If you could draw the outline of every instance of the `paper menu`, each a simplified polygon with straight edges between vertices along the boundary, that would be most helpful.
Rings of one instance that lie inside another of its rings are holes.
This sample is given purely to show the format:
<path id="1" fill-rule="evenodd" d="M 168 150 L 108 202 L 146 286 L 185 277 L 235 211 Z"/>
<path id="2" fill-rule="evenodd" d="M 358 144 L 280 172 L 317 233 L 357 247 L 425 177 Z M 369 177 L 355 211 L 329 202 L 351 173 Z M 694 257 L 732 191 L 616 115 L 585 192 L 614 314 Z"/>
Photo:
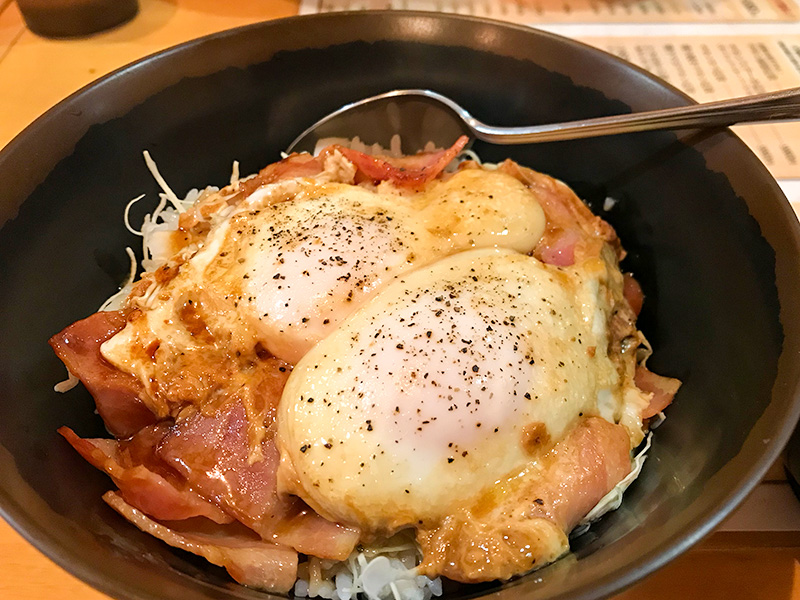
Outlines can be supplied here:
<path id="1" fill-rule="evenodd" d="M 794 21 L 800 18 L 800 11 L 792 0 L 301 0 L 300 14 L 349 10 L 377 10 L 381 9 L 416 10 L 466 14 L 520 23 L 571 22 L 590 23 L 625 22 L 729 22 Z"/>
<path id="2" fill-rule="evenodd" d="M 781 35 L 678 35 L 669 37 L 652 35 L 636 36 L 606 36 L 577 35 L 582 41 L 616 55 L 652 72 L 701 102 L 771 91 L 800 86 L 800 34 L 785 33 Z M 763 162 L 778 181 L 796 212 L 800 215 L 800 121 L 736 126 L 732 128 Z"/>
<path id="3" fill-rule="evenodd" d="M 607 51 L 646 69 L 677 87 L 698 101 L 702 102 L 795 87 L 800 87 L 800 35 L 726 35 L 705 36 L 699 35 L 662 37 L 656 36 L 630 36 L 582 37 L 581 41 Z M 796 212 L 800 215 L 800 121 L 736 126 L 732 129 L 745 141 L 778 181 Z"/>
<path id="4" fill-rule="evenodd" d="M 586 38 L 582 40 L 640 66 L 657 75 L 701 102 L 778 90 L 800 86 L 800 35 L 778 37 L 762 36 L 734 36 L 626 37 Z M 800 178 L 800 122 L 737 126 L 733 129 L 751 148 L 777 178 Z"/>
<path id="5" fill-rule="evenodd" d="M 800 86 L 800 33 L 776 35 L 747 35 L 621 36 L 579 36 L 581 41 L 602 49 L 640 66 L 657 75 L 701 102 L 772 91 Z M 763 162 L 778 181 L 795 210 L 800 215 L 800 121 L 736 126 L 732 128 Z"/>

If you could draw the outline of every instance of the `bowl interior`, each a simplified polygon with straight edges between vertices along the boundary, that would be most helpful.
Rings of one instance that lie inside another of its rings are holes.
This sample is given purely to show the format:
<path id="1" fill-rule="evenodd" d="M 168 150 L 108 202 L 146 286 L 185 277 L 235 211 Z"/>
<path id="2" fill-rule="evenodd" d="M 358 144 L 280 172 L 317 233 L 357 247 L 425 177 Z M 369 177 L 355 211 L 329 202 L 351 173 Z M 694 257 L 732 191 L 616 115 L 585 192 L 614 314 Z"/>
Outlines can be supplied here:
<path id="1" fill-rule="evenodd" d="M 105 506 L 99 497 L 112 483 L 77 456 L 55 431 L 66 424 L 83 436 L 105 435 L 90 398 L 81 387 L 61 396 L 51 389 L 65 373 L 46 340 L 71 322 L 93 312 L 128 274 L 125 246 L 140 247 L 140 241 L 123 229 L 122 212 L 128 200 L 145 192 L 154 206 L 158 191 L 140 155 L 147 148 L 179 196 L 193 187 L 226 184 L 234 159 L 246 174 L 278 159 L 280 150 L 313 121 L 343 104 L 368 95 L 403 87 L 430 88 L 450 96 L 485 122 L 511 125 L 574 119 L 686 103 L 678 92 L 606 54 L 532 30 L 471 19 L 429 14 L 381 13 L 306 17 L 257 25 L 193 42 L 128 67 L 68 99 L 35 123 L 0 154 L 0 179 L 4 184 L 0 215 L 0 373 L 0 511 L 35 544 L 68 569 L 114 597 L 135 599 L 258 598 L 260 593 L 233 585 L 222 571 L 140 533 Z M 636 275 L 647 294 L 640 325 L 656 349 L 649 367 L 685 382 L 657 435 L 645 468 L 620 508 L 573 541 L 573 556 L 509 584 L 449 588 L 449 597 L 534 595 L 537 599 L 602 597 L 657 568 L 710 530 L 757 481 L 787 438 L 797 414 L 798 365 L 788 358 L 798 353 L 794 324 L 780 317 L 798 312 L 798 225 L 788 204 L 759 161 L 729 132 L 699 134 L 650 133 L 523 147 L 474 146 L 485 161 L 511 158 L 567 182 L 617 230 L 629 254 L 622 266 Z M 144 201 L 131 211 L 134 224 L 147 210 Z M 602 210 L 608 196 L 617 201 L 609 211 Z"/>

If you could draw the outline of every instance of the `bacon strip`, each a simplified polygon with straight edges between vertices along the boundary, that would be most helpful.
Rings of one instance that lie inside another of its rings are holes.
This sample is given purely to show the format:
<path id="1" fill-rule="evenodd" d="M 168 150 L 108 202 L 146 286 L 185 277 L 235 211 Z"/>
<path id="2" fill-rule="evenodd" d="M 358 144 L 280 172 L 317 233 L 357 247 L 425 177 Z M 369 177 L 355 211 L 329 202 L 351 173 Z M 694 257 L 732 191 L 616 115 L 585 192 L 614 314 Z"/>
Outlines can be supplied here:
<path id="1" fill-rule="evenodd" d="M 324 170 L 324 161 L 322 158 L 303 153 L 304 154 L 293 154 L 278 162 L 270 164 L 261 170 L 255 179 L 259 179 L 261 185 L 278 182 L 287 179 L 299 177 L 311 177 L 320 173 Z M 249 183 L 246 181 L 241 184 L 246 186 Z"/>
<path id="2" fill-rule="evenodd" d="M 246 536 L 234 527 L 223 528 L 213 534 L 202 531 L 193 531 L 186 526 L 180 530 L 157 522 L 126 502 L 120 495 L 113 492 L 108 492 L 102 497 L 111 507 L 142 531 L 148 533 L 174 547 L 202 556 L 211 563 L 224 567 L 235 580 L 244 585 L 274 592 L 288 592 L 296 581 L 298 557 L 297 553 L 288 548 Z"/>
<path id="3" fill-rule="evenodd" d="M 237 194 L 231 198 L 230 202 L 240 198 L 245 198 L 262 186 L 293 178 L 304 177 L 312 177 L 324 171 L 324 158 L 313 156 L 303 153 L 301 154 L 292 154 L 286 158 L 265 167 L 255 176 L 241 182 Z"/>
<path id="4" fill-rule="evenodd" d="M 418 188 L 437 177 L 444 169 L 461 151 L 468 142 L 468 136 L 462 136 L 448 149 L 400 158 L 394 158 L 373 156 L 338 145 L 331 146 L 325 149 L 323 154 L 337 150 L 344 156 L 353 163 L 361 174 L 374 182 L 388 181 L 399 187 L 412 188 Z"/>
<path id="5" fill-rule="evenodd" d="M 677 379 L 662 376 L 651 372 L 644 365 L 639 365 L 636 369 L 634 380 L 635 384 L 641 391 L 652 394 L 649 405 L 642 411 L 642 419 L 650 418 L 662 411 L 670 404 L 681 385 L 681 381 Z"/>
<path id="6" fill-rule="evenodd" d="M 424 562 L 419 568 L 421 573 L 438 574 L 466 583 L 508 578 L 552 561 L 568 550 L 567 534 L 599 500 L 630 472 L 630 439 L 625 429 L 598 417 L 584 419 L 541 460 L 541 470 L 529 473 L 524 477 L 514 477 L 478 501 L 474 507 L 457 512 L 432 530 L 418 529 L 418 540 L 424 554 Z"/>
<path id="7" fill-rule="evenodd" d="M 85 439 L 78 437 L 69 427 L 61 427 L 58 431 L 73 447 L 81 456 L 94 466 L 108 474 L 119 488 L 119 494 L 125 501 L 157 520 L 179 520 L 201 516 L 221 524 L 233 522 L 232 518 L 197 494 L 185 488 L 176 476 L 169 477 L 169 473 L 163 473 L 167 465 L 161 467 L 162 475 L 142 464 L 133 457 L 128 447 L 138 442 L 123 442 L 107 439 Z M 163 437 L 164 431 L 163 426 L 157 434 L 148 427 L 137 435 L 152 438 Z M 153 439 L 150 439 L 150 453 L 154 451 Z"/>
<path id="8" fill-rule="evenodd" d="M 624 253 L 614 230 L 611 225 L 598 216 L 594 215 L 585 203 L 580 200 L 569 187 L 553 178 L 517 164 L 510 160 L 505 160 L 497 169 L 516 178 L 527 186 L 535 195 L 545 214 L 546 220 L 546 228 L 543 236 L 534 252 L 535 256 L 544 262 L 560 266 L 568 266 L 589 257 L 598 256 L 603 245 L 608 242 L 617 252 L 619 259 L 623 259 Z"/>
<path id="9" fill-rule="evenodd" d="M 108 430 L 117 437 L 129 437 L 144 427 L 155 423 L 156 417 L 140 399 L 144 391 L 142 384 L 132 375 L 120 371 L 104 359 L 100 352 L 100 345 L 123 329 L 126 323 L 126 316 L 120 311 L 108 312 L 98 312 L 69 326 L 49 340 L 50 345 L 72 374 L 78 377 L 93 397 L 98 411 Z"/>
<path id="10" fill-rule="evenodd" d="M 117 370 L 100 356 L 100 345 L 124 327 L 126 320 L 122 313 L 98 313 L 78 322 L 53 338 L 52 345 L 73 373 L 80 377 L 94 397 L 108 427 L 117 437 L 131 437 L 124 441 L 94 439 L 83 440 L 67 428 L 60 432 L 85 459 L 114 478 L 125 501 L 157 519 L 174 520 L 203 516 L 220 523 L 236 518 L 266 539 L 285 542 L 300 551 L 323 558 L 344 559 L 351 553 L 359 537 L 358 531 L 324 520 L 297 499 L 279 498 L 276 489 L 277 451 L 270 436 L 260 443 L 261 458 L 253 461 L 251 423 L 269 425 L 287 373 L 278 371 L 282 363 L 273 360 L 276 378 L 266 372 L 256 386 L 253 407 L 259 414 L 247 415 L 241 401 L 234 401 L 211 415 L 196 414 L 171 427 L 167 422 L 150 428 L 156 417 L 148 410 L 142 415 L 137 408 L 144 407 L 138 395 L 143 389 L 138 380 Z"/>
<path id="11" fill-rule="evenodd" d="M 335 560 L 345 560 L 353 551 L 360 538 L 359 530 L 328 521 L 316 513 L 299 499 L 295 498 L 291 501 L 292 506 L 285 517 L 278 525 L 273 535 L 273 539 L 277 542 L 291 547 L 304 554 Z"/>
<path id="12" fill-rule="evenodd" d="M 159 446 L 159 455 L 188 481 L 190 486 L 266 539 L 290 546 L 301 552 L 323 558 L 343 560 L 351 553 L 360 536 L 358 531 L 327 521 L 309 509 L 298 499 L 291 497 L 279 497 L 276 490 L 276 475 L 279 458 L 277 449 L 271 437 L 261 443 L 261 460 L 249 461 L 250 449 L 247 432 L 247 420 L 242 403 L 232 403 L 210 416 L 198 414 L 185 420 L 173 429 Z"/>
<path id="13" fill-rule="evenodd" d="M 638 281 L 629 273 L 625 273 L 623 276 L 623 296 L 627 301 L 636 316 L 640 315 L 644 300 L 644 296 L 643 291 Z"/>
<path id="14" fill-rule="evenodd" d="M 620 481 L 631 471 L 630 438 L 623 426 L 611 423 L 599 417 L 590 417 L 583 420 L 556 446 L 546 468 L 546 474 L 540 482 L 528 488 L 537 495 L 529 500 L 539 499 L 530 505 L 530 516 L 542 516 L 555 522 L 566 532 L 571 531 L 590 510 Z"/>
<path id="15" fill-rule="evenodd" d="M 575 252 L 577 244 L 581 241 L 582 237 L 579 231 L 575 229 L 567 229 L 565 230 L 560 230 L 556 233 L 551 231 L 549 236 L 546 242 L 540 242 L 536 249 L 537 256 L 542 262 L 557 266 L 572 266 L 575 262 Z"/>

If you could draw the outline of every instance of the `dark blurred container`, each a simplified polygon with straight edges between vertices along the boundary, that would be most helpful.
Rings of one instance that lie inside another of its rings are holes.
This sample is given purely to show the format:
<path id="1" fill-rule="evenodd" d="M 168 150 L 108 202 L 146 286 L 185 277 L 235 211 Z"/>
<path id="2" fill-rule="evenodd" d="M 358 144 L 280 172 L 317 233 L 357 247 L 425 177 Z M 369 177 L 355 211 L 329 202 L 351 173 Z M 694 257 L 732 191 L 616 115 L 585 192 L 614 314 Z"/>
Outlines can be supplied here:
<path id="1" fill-rule="evenodd" d="M 29 29 L 40 36 L 60 38 L 67 37 L 83 36 L 108 29 L 132 19 L 138 13 L 138 0 L 17 0 L 20 10 Z"/>

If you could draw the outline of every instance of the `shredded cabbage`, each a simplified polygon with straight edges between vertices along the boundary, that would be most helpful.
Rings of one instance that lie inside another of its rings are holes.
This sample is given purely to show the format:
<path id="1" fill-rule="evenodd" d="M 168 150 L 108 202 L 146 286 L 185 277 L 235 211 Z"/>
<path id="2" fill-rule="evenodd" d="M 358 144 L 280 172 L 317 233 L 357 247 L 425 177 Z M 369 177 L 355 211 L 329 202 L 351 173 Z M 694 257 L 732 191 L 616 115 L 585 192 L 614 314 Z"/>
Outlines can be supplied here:
<path id="1" fill-rule="evenodd" d="M 310 556 L 308 561 L 300 564 L 294 591 L 295 597 L 320 597 L 329 600 L 354 600 L 358 594 L 363 594 L 370 600 L 426 600 L 442 594 L 442 583 L 440 578 L 432 579 L 418 573 L 417 567 L 422 557 L 418 546 L 408 532 L 402 532 L 382 545 L 363 548 L 341 562 L 321 560 Z"/>
<path id="2" fill-rule="evenodd" d="M 156 181 L 162 189 L 167 198 L 173 205 L 176 210 L 180 213 L 186 210 L 182 202 L 168 185 L 158 170 L 156 163 L 151 157 L 148 151 L 144 150 L 143 154 L 146 164 L 151 173 Z"/>
<path id="3" fill-rule="evenodd" d="M 77 386 L 80 380 L 71 372 L 67 368 L 67 379 L 64 380 L 54 385 L 54 391 L 60 393 L 64 393 L 72 389 Z"/>

